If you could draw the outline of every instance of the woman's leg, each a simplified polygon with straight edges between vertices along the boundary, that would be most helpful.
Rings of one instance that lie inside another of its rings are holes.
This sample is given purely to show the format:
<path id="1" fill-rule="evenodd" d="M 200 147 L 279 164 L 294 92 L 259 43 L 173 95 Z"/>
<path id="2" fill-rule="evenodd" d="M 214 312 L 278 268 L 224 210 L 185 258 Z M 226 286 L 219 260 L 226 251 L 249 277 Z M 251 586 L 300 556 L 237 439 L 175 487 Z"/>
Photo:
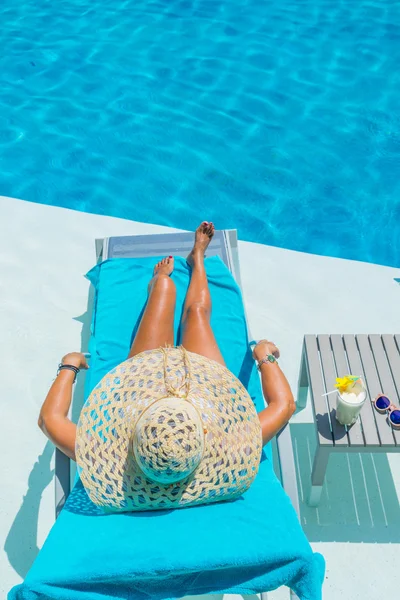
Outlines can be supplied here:
<path id="1" fill-rule="evenodd" d="M 174 344 L 174 318 L 176 295 L 176 290 L 175 285 L 170 276 L 174 267 L 174 261 L 172 257 L 167 257 L 157 264 L 154 269 L 153 277 L 149 283 L 148 292 L 148 300 L 138 329 L 130 350 L 129 358 L 139 353 L 144 351 L 158 348 L 162 346 Z"/>
<path id="2" fill-rule="evenodd" d="M 190 283 L 185 301 L 182 319 L 182 344 L 187 350 L 205 356 L 225 366 L 225 363 L 216 341 L 210 324 L 211 308 L 211 299 L 204 264 L 204 254 L 214 234 L 214 227 L 212 223 L 204 222 L 196 229 L 194 246 L 187 260 L 192 270 Z"/>

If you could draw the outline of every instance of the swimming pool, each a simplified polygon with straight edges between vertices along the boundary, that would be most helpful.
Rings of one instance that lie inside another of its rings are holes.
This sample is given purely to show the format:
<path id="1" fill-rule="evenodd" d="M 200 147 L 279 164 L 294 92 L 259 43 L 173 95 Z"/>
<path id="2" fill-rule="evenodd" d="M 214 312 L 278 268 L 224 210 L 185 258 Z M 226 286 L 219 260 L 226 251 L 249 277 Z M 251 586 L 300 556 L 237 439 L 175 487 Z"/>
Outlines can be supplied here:
<path id="1" fill-rule="evenodd" d="M 218 227 L 238 227 L 240 238 L 287 248 L 398 266 L 400 245 L 400 116 L 399 112 L 400 56 L 400 4 L 390 0 L 244 0 L 70 0 L 59 3 L 49 0 L 3 0 L 0 10 L 1 27 L 0 146 L 0 194 L 79 210 L 190 229 L 203 217 L 214 221 Z"/>

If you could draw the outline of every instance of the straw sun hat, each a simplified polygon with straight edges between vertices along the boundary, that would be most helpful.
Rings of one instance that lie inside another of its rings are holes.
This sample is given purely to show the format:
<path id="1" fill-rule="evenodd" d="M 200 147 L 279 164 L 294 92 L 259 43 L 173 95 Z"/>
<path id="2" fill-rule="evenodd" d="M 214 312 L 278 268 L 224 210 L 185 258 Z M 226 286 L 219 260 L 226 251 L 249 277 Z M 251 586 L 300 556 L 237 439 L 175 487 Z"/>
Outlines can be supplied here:
<path id="1" fill-rule="evenodd" d="M 111 511 L 137 511 L 173 508 L 233 499 L 248 489 L 257 474 L 262 448 L 261 428 L 253 402 L 242 384 L 227 368 L 202 356 L 188 352 L 181 348 L 161 348 L 142 353 L 124 362 L 108 373 L 91 393 L 81 413 L 77 431 L 76 456 L 80 477 L 92 502 Z"/>

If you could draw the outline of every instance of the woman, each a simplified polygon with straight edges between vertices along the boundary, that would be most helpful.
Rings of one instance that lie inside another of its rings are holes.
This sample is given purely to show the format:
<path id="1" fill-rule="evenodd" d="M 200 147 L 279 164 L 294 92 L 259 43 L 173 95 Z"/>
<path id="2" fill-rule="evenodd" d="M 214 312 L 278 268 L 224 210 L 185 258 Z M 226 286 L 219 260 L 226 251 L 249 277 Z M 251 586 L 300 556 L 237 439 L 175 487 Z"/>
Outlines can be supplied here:
<path id="1" fill-rule="evenodd" d="M 224 359 L 219 349 L 210 324 L 211 300 L 204 263 L 205 252 L 214 234 L 214 223 L 202 222 L 196 231 L 194 246 L 187 260 L 191 268 L 191 278 L 185 301 L 182 319 L 182 346 L 190 352 L 198 354 L 224 365 Z M 148 289 L 148 301 L 129 354 L 130 358 L 142 352 L 174 344 L 174 318 L 176 294 L 175 284 L 170 277 L 174 267 L 174 259 L 170 255 L 156 265 Z M 288 383 L 276 360 L 279 356 L 279 351 L 273 342 L 263 340 L 256 345 L 252 356 L 257 361 L 261 373 L 263 393 L 268 405 L 259 415 L 264 445 L 275 436 L 288 421 L 295 409 L 294 399 Z M 68 417 L 75 374 L 74 369 L 66 368 L 60 370 L 42 406 L 38 422 L 41 429 L 54 444 L 69 457 L 75 460 L 76 426 Z M 77 351 L 63 356 L 62 364 L 73 367 L 77 370 L 88 368 L 85 356 Z"/>

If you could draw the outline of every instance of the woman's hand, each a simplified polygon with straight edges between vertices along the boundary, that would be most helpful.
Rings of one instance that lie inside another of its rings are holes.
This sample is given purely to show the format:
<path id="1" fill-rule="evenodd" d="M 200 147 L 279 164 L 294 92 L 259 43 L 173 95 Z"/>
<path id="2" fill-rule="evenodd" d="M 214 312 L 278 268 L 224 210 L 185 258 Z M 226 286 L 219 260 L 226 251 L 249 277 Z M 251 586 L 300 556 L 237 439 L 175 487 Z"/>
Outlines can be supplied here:
<path id="1" fill-rule="evenodd" d="M 72 352 L 65 355 L 62 359 L 61 363 L 64 365 L 66 364 L 74 366 L 80 369 L 89 369 L 86 358 L 83 353 L 79 352 Z"/>
<path id="2" fill-rule="evenodd" d="M 277 362 L 271 363 L 267 361 L 261 365 L 261 378 L 264 398 L 269 406 L 258 414 L 262 431 L 263 444 L 265 444 L 275 436 L 286 424 L 295 411 L 295 402 L 289 385 Z M 279 358 L 280 354 L 279 350 L 273 342 L 266 340 L 261 340 L 255 347 L 253 353 L 253 358 L 259 362 L 263 360 L 267 355 L 272 355 L 276 358 Z"/>
<path id="3" fill-rule="evenodd" d="M 73 383 L 75 379 L 75 374 L 70 370 L 62 370 L 53 383 L 42 406 L 38 421 L 39 426 L 45 434 L 61 451 L 74 460 L 75 458 L 76 425 L 68 417 L 72 396 Z M 60 362 L 64 365 L 70 365 L 80 369 L 89 369 L 84 353 L 79 352 L 73 352 L 65 355 Z"/>
<path id="4" fill-rule="evenodd" d="M 280 354 L 278 347 L 272 342 L 267 340 L 262 340 L 258 342 L 253 351 L 253 358 L 259 362 L 269 354 L 274 356 L 277 360 L 279 358 Z"/>

